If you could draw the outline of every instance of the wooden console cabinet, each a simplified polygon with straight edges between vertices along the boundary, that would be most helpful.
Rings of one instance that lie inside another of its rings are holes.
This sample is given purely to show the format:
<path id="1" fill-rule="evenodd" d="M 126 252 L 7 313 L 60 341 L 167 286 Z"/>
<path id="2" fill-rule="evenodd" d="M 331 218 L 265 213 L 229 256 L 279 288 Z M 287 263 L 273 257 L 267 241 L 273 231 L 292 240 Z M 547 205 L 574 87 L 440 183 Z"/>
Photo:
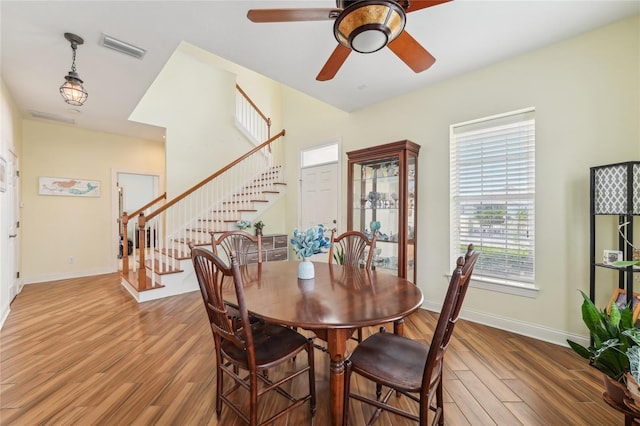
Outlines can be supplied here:
<path id="1" fill-rule="evenodd" d="M 272 261 L 288 260 L 289 249 L 288 246 L 288 235 L 284 234 L 277 234 L 273 235 L 262 235 L 262 258 L 263 262 Z M 258 260 L 257 245 L 253 245 L 248 251 L 247 260 L 250 263 L 256 263 Z"/>

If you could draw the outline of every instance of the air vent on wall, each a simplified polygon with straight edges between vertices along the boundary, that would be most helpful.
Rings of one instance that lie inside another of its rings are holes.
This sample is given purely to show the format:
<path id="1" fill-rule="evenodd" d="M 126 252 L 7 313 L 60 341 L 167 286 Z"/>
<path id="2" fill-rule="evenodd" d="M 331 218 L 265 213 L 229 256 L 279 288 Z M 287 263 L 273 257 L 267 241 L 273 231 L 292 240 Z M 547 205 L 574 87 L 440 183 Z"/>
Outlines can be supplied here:
<path id="1" fill-rule="evenodd" d="M 30 111 L 32 118 L 43 119 L 68 124 L 76 124 L 76 121 L 73 119 L 64 117 L 54 114 L 44 112 L 34 111 Z"/>
<path id="2" fill-rule="evenodd" d="M 123 41 L 114 38 L 108 35 L 104 34 L 100 43 L 106 47 L 117 51 L 134 57 L 140 59 L 144 57 L 146 50 Z"/>

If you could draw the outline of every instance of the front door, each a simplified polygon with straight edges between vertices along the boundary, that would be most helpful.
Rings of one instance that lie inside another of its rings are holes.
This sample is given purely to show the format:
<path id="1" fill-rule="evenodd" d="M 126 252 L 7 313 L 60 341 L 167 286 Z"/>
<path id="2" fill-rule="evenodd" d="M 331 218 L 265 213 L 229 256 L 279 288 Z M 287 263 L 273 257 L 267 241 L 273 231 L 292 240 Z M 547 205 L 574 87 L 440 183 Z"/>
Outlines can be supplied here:
<path id="1" fill-rule="evenodd" d="M 338 162 L 309 167 L 301 169 L 301 227 L 303 229 L 322 224 L 328 232 L 332 229 L 337 227 L 339 190 L 338 183 Z"/>

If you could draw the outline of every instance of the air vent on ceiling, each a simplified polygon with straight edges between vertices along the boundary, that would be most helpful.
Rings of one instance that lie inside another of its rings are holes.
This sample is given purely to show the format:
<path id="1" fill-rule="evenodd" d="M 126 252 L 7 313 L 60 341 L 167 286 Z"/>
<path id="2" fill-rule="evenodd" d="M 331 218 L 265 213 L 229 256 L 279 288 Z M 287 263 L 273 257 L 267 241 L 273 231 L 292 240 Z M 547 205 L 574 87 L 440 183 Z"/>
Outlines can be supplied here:
<path id="1" fill-rule="evenodd" d="M 68 124 L 76 124 L 76 121 L 73 119 L 60 116 L 55 114 L 43 112 L 35 111 L 30 111 L 32 118 L 43 119 Z"/>
<path id="2" fill-rule="evenodd" d="M 114 38 L 108 35 L 104 34 L 100 43 L 106 47 L 117 51 L 134 57 L 140 59 L 144 57 L 146 50 L 123 41 Z"/>

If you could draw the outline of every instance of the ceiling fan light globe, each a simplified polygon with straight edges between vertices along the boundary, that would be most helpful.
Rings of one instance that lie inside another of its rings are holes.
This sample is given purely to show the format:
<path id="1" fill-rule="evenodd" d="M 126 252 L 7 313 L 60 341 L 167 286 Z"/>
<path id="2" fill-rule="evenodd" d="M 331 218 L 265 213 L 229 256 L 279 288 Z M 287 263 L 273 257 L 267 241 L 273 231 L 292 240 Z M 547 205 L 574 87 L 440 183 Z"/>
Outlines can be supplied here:
<path id="1" fill-rule="evenodd" d="M 350 42 L 352 50 L 362 53 L 372 53 L 381 49 L 387 45 L 388 41 L 388 36 L 384 31 L 373 29 L 360 32 L 353 36 Z"/>
<path id="2" fill-rule="evenodd" d="M 390 0 L 361 0 L 347 6 L 334 23 L 334 34 L 338 42 L 343 46 L 361 53 L 371 53 L 379 50 L 398 37 L 403 30 L 406 22 L 405 12 L 399 4 Z"/>

